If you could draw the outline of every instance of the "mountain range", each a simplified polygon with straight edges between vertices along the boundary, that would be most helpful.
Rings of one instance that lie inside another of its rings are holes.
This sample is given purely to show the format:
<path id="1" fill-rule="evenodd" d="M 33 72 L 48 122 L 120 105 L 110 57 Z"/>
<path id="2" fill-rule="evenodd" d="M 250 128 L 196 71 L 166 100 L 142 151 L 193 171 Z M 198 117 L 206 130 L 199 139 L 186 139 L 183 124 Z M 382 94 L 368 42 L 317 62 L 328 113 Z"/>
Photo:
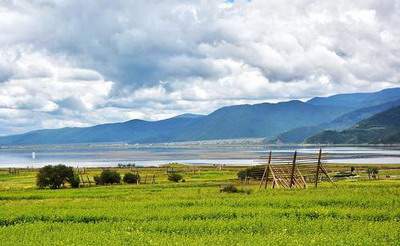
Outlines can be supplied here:
<path id="1" fill-rule="evenodd" d="M 361 121 L 351 128 L 341 131 L 326 130 L 311 137 L 306 139 L 307 143 L 339 144 L 391 144 L 400 142 L 400 106 L 397 106 Z"/>
<path id="2" fill-rule="evenodd" d="M 136 119 L 119 123 L 102 124 L 90 127 L 71 127 L 67 128 L 38 130 L 16 135 L 0 137 L 0 145 L 62 144 L 75 143 L 121 142 L 132 143 L 147 143 L 210 140 L 218 139 L 253 138 L 265 138 L 270 141 L 294 143 L 303 141 L 313 135 L 327 129 L 340 130 L 350 127 L 359 121 L 396 106 L 400 106 L 400 88 L 392 88 L 377 92 L 367 93 L 340 94 L 327 97 L 317 97 L 304 102 L 297 100 L 275 103 L 265 103 L 250 105 L 238 105 L 223 107 L 207 115 L 184 114 L 168 119 L 157 121 L 147 121 Z"/>
<path id="3" fill-rule="evenodd" d="M 396 100 L 376 105 L 362 108 L 351 111 L 340 116 L 329 122 L 325 122 L 321 124 L 317 125 L 297 128 L 295 128 L 280 134 L 275 138 L 267 142 L 271 143 L 300 143 L 304 142 L 307 138 L 312 136 L 324 130 L 343 130 L 352 126 L 362 120 L 389 109 L 400 105 L 400 100 Z"/>

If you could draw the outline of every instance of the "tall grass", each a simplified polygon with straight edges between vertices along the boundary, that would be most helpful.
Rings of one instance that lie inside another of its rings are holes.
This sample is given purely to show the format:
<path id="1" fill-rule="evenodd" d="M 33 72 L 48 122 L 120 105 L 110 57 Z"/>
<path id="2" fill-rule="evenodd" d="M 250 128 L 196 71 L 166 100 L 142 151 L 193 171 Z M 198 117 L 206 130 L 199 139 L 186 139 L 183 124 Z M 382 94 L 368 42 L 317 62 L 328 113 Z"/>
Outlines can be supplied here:
<path id="1" fill-rule="evenodd" d="M 84 188 L 80 189 L 42 190 L 31 188 L 0 189 L 0 245 L 9 245 L 177 245 L 341 245 L 397 245 L 400 240 L 400 180 L 351 182 L 341 181 L 335 186 L 323 183 L 319 189 L 310 188 L 306 190 L 258 190 L 256 185 L 247 187 L 254 190 L 252 194 L 238 193 L 230 194 L 218 192 L 221 181 L 231 180 L 236 173 L 224 173 L 219 176 L 214 172 L 194 173 L 195 178 L 188 177 L 188 182 L 175 184 L 164 181 L 154 185 L 121 185 Z M 16 182 L 14 178 L 9 182 Z"/>

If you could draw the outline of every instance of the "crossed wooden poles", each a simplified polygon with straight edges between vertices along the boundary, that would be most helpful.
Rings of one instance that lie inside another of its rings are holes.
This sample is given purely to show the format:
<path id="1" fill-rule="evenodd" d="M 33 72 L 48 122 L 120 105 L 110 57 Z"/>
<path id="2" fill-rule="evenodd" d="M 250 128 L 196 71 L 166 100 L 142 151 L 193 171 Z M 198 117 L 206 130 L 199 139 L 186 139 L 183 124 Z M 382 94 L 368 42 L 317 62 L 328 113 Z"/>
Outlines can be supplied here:
<path id="1" fill-rule="evenodd" d="M 297 151 L 295 151 L 290 166 L 277 164 L 272 163 L 272 151 L 270 151 L 267 160 L 267 164 L 264 170 L 260 184 L 260 190 L 264 184 L 264 188 L 267 188 L 271 175 L 272 183 L 271 182 L 272 188 L 280 188 L 278 187 L 287 188 L 307 188 L 307 182 L 302 174 L 299 169 L 298 156 Z M 314 184 L 317 188 L 320 177 L 320 173 L 324 174 L 328 179 L 329 181 L 333 182 L 322 163 L 322 149 L 320 149 L 318 153 L 315 169 L 315 173 L 310 174 L 315 177 Z M 303 162 L 300 165 L 307 164 Z"/>

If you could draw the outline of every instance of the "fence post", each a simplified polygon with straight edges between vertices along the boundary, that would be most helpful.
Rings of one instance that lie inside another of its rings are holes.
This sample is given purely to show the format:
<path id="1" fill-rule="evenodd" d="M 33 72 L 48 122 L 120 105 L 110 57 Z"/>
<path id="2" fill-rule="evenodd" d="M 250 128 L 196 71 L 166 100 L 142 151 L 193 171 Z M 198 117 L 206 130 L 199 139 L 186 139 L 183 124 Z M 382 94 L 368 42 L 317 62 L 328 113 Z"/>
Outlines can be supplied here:
<path id="1" fill-rule="evenodd" d="M 267 188 L 267 185 L 269 177 L 269 173 L 271 168 L 272 152 L 271 150 L 269 155 L 268 162 L 266 177 L 265 188 Z"/>
<path id="2" fill-rule="evenodd" d="M 315 181 L 315 186 L 317 189 L 319 178 L 319 173 L 321 166 L 322 149 L 323 148 L 320 148 L 318 155 L 317 167 Z"/>
<path id="3" fill-rule="evenodd" d="M 296 164 L 297 151 L 294 152 L 294 153 L 292 165 L 291 176 L 290 185 L 290 187 L 291 189 L 294 183 L 294 176 Z"/>
<path id="4" fill-rule="evenodd" d="M 264 181 L 265 178 L 265 186 L 264 188 L 268 187 L 267 186 L 268 178 L 269 174 L 269 170 L 271 161 L 272 151 L 270 151 L 269 154 L 268 161 L 263 173 L 259 188 L 261 189 L 262 185 Z"/>

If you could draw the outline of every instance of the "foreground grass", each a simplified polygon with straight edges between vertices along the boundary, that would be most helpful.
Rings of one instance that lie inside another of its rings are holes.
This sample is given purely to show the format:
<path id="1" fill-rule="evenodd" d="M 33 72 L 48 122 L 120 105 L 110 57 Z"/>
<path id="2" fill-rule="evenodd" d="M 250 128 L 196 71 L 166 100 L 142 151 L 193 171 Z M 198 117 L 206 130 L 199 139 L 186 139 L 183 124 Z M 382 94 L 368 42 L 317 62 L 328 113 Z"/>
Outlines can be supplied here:
<path id="1" fill-rule="evenodd" d="M 300 245 L 397 245 L 400 240 L 400 180 L 359 181 L 341 181 L 335 186 L 325 183 L 319 189 L 310 188 L 306 190 L 259 190 L 255 184 L 244 188 L 255 191 L 251 193 L 224 194 L 219 192 L 219 185 L 234 177 L 234 169 L 220 173 L 211 170 L 187 176 L 187 182 L 174 184 L 161 180 L 158 184 L 136 185 L 123 185 L 55 190 L 39 190 L 32 188 L 34 173 L 21 174 L 17 177 L 0 177 L 0 245 L 7 245 L 182 245 L 186 244 L 193 245 Z"/>

